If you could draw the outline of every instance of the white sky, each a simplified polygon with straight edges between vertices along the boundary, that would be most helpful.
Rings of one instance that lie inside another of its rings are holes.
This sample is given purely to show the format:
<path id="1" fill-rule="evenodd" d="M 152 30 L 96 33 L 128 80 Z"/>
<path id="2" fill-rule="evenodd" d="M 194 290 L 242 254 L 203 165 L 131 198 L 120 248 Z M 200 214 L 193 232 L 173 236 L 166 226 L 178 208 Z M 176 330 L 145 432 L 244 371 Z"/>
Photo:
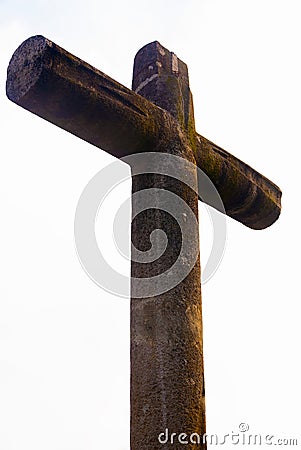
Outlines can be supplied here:
<path id="1" fill-rule="evenodd" d="M 251 433 L 273 434 L 280 438 L 298 438 L 301 446 L 300 421 L 300 288 L 299 189 L 301 77 L 300 52 L 300 0 L 202 0 L 137 2 L 69 1 L 0 0 L 0 107 L 1 141 L 0 187 L 2 212 L 0 242 L 1 253 L 0 342 L 0 450 L 129 450 L 129 302 L 104 292 L 87 277 L 78 261 L 73 240 L 73 221 L 78 198 L 92 176 L 112 161 L 112 157 L 10 103 L 5 96 L 6 70 L 11 54 L 23 40 L 32 35 L 42 34 L 130 88 L 133 59 L 137 49 L 156 39 L 188 63 L 198 131 L 252 166 L 280 186 L 283 191 L 283 211 L 280 220 L 266 231 L 253 231 L 229 219 L 227 248 L 222 264 L 213 279 L 203 287 L 205 359 L 208 432 L 220 434 L 235 432 L 242 421 L 249 424 Z M 205 208 L 200 205 L 202 263 L 205 264 L 212 232 Z M 107 227 L 104 241 L 110 241 L 111 231 Z"/>

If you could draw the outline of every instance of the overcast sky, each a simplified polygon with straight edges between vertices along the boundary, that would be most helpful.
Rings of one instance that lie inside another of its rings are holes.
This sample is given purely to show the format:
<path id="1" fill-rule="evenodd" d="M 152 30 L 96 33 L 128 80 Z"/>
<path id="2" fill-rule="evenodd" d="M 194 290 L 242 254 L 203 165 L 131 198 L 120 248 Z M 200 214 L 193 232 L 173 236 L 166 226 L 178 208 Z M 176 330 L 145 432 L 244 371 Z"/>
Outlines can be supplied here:
<path id="1" fill-rule="evenodd" d="M 299 214 L 301 69 L 300 60 L 300 0 L 186 0 L 108 2 L 96 1 L 29 1 L 0 0 L 0 81 L 1 159 L 0 170 L 1 214 L 0 379 L 0 450 L 129 450 L 129 302 L 101 290 L 84 272 L 77 258 L 73 235 L 74 214 L 80 194 L 93 175 L 115 159 L 111 156 L 72 136 L 9 102 L 5 95 L 6 68 L 13 52 L 22 41 L 40 33 L 130 88 L 133 59 L 140 47 L 156 39 L 188 64 L 198 132 L 240 158 L 280 186 L 283 192 L 283 212 L 277 223 L 264 231 L 253 231 L 232 220 L 227 220 L 227 244 L 223 260 L 214 277 L 203 286 L 205 369 L 208 432 L 221 434 L 237 431 L 240 423 L 249 423 L 250 433 L 273 434 L 279 438 L 300 438 L 300 260 Z M 110 231 L 104 210 L 97 222 L 99 246 L 106 244 L 106 252 L 115 255 L 111 262 L 129 275 L 129 268 L 114 249 Z M 200 204 L 201 260 L 205 266 L 212 239 L 212 229 L 206 208 Z M 130 194 L 130 183 L 110 201 L 114 208 Z"/>

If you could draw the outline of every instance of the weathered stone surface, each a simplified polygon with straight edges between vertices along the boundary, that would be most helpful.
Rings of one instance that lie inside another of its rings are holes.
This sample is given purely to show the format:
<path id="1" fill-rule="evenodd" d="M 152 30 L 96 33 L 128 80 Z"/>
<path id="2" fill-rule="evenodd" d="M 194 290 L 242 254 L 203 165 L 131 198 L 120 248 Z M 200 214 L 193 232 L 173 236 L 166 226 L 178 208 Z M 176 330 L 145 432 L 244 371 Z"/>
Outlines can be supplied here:
<path id="1" fill-rule="evenodd" d="M 117 157 L 144 151 L 154 151 L 158 138 L 166 129 L 170 122 L 163 107 L 173 115 L 175 121 L 186 128 L 190 144 L 195 150 L 195 158 L 198 166 L 213 180 L 224 203 L 227 215 L 254 229 L 261 229 L 271 225 L 278 218 L 281 208 L 281 192 L 279 188 L 260 174 L 227 152 L 203 137 L 194 133 L 193 111 L 191 95 L 185 84 L 188 74 L 186 65 L 178 60 L 169 61 L 162 55 L 152 60 L 151 64 L 142 64 L 142 71 L 135 70 L 133 87 L 138 90 L 138 94 L 118 83 L 99 71 L 42 36 L 35 36 L 24 42 L 15 52 L 8 67 L 7 86 L 7 95 L 15 103 Z M 169 80 L 174 87 L 164 99 L 160 98 L 161 87 Z M 137 55 L 147 57 L 152 47 L 161 45 L 157 42 L 143 48 Z M 207 202 L 206 194 L 200 187 L 200 196 Z M 176 98 L 178 93 L 182 99 L 175 108 Z M 153 73 L 148 75 L 148 66 L 153 66 Z M 159 74 L 147 84 L 143 85 L 147 79 Z M 141 94 L 147 96 L 152 102 L 146 100 Z M 168 74 L 168 66 L 172 75 Z M 175 72 L 178 64 L 178 74 Z M 158 103 L 159 108 L 153 102 Z"/>
<path id="2" fill-rule="evenodd" d="M 159 42 L 156 41 L 142 48 L 137 54 L 135 58 L 134 65 L 132 89 L 141 95 L 170 113 L 187 132 L 191 126 L 192 137 L 195 145 L 195 132 L 192 97 L 189 86 L 188 69 L 186 64 L 182 61 L 173 53 L 164 48 Z"/>
<path id="3" fill-rule="evenodd" d="M 156 42 L 143 47 L 135 58 L 133 85 L 135 92 L 126 88 L 91 66 L 41 36 L 36 36 L 24 42 L 15 52 L 8 68 L 7 95 L 15 103 L 117 157 L 143 152 L 167 153 L 184 159 L 194 184 L 199 186 L 198 192 L 201 199 L 211 205 L 211 199 L 197 175 L 197 167 L 203 170 L 213 181 L 224 203 L 226 212 L 229 216 L 254 229 L 266 228 L 279 217 L 281 193 L 278 187 L 244 163 L 195 132 L 192 97 L 189 87 L 187 66 L 173 54 Z M 205 400 L 203 358 L 199 247 L 198 227 L 191 226 L 187 260 L 183 260 L 183 271 L 193 252 L 197 252 L 194 266 L 188 275 L 172 289 L 159 295 L 131 298 L 131 450 L 150 450 L 175 448 L 204 449 L 206 445 L 173 443 L 160 444 L 157 436 L 168 428 L 171 433 L 205 433 Z M 174 193 L 188 205 L 197 225 L 198 215 L 198 194 L 181 182 L 167 176 L 155 174 L 133 175 L 133 205 L 132 242 L 142 252 L 150 248 L 150 233 L 156 229 L 164 230 L 168 238 L 167 248 L 161 257 L 149 263 L 132 262 L 132 292 L 138 292 L 141 280 L 167 272 L 178 257 L 182 243 L 181 230 L 174 218 L 167 213 L 155 207 L 136 215 L 139 208 L 135 193 L 156 187 Z"/>
<path id="4" fill-rule="evenodd" d="M 195 265 L 187 277 L 173 289 L 156 297 L 131 300 L 131 450 L 148 450 L 163 449 L 157 437 L 167 428 L 178 433 L 205 433 L 205 400 L 202 335 L 202 316 L 200 278 L 200 260 L 198 255 Z M 189 141 L 188 131 L 189 125 L 194 131 L 194 122 L 187 66 L 173 54 L 161 46 L 157 41 L 141 49 L 136 56 L 134 65 L 133 88 L 146 98 L 170 112 L 180 125 L 184 134 L 176 132 L 171 140 L 167 135 L 161 135 L 155 150 L 179 156 L 195 164 L 194 152 Z M 168 246 L 160 259 L 148 264 L 136 264 L 132 262 L 132 289 L 138 277 L 149 278 L 159 273 L 165 274 L 179 256 L 182 240 L 181 231 L 175 219 L 161 210 L 146 210 L 132 221 L 132 241 L 140 250 L 148 248 L 151 230 L 163 229 L 168 238 Z M 166 176 L 149 174 L 133 177 L 133 193 L 154 187 L 171 191 L 184 200 L 198 219 L 198 195 L 181 182 Z M 190 226 L 190 247 L 199 249 L 198 227 Z M 194 444 L 184 445 L 177 443 L 176 448 L 206 448 Z M 135 218 L 137 206 L 133 195 L 132 206 L 132 213 Z M 163 446 L 167 449 L 176 447 L 169 442 Z M 197 174 L 195 170 L 193 175 L 197 186 Z"/>
<path id="5" fill-rule="evenodd" d="M 109 152 L 117 157 L 145 150 L 151 150 L 155 144 L 164 112 L 123 86 L 78 58 L 72 55 L 44 37 L 36 36 L 25 41 L 17 50 L 13 56 L 8 69 L 7 84 L 7 94 L 10 100 L 88 142 Z"/>
<path id="6" fill-rule="evenodd" d="M 223 202 L 226 214 L 230 217 L 253 229 L 263 229 L 268 227 L 274 223 L 279 217 L 281 210 L 281 191 L 278 186 L 237 158 L 202 136 L 197 133 L 197 149 L 195 154 L 197 166 L 202 169 L 215 185 Z M 210 198 L 199 180 L 199 195 L 201 200 L 210 205 L 211 205 Z"/>

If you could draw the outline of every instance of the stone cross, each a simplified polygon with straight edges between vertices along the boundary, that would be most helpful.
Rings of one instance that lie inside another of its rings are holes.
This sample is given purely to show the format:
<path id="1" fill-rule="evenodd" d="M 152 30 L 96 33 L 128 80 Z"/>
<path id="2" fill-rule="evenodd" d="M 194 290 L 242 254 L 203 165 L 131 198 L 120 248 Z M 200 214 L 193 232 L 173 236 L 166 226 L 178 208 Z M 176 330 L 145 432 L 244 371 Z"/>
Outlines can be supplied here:
<path id="1" fill-rule="evenodd" d="M 146 279 L 168 270 L 177 257 L 181 243 L 178 226 L 170 215 L 156 209 L 144 211 L 136 216 L 139 206 L 133 195 L 141 190 L 157 188 L 168 190 L 184 200 L 198 221 L 198 191 L 201 198 L 203 186 L 197 175 L 197 167 L 207 174 L 215 185 L 222 200 L 227 215 L 254 229 L 266 228 L 276 221 L 280 213 L 281 191 L 272 182 L 232 155 L 197 133 L 195 129 L 192 97 L 189 86 L 187 66 L 175 55 L 156 42 L 147 45 L 138 52 L 135 59 L 132 91 L 42 36 L 28 38 L 16 51 L 9 64 L 7 82 L 7 96 L 15 103 L 69 132 L 117 157 L 144 152 L 164 153 L 182 158 L 187 164 L 190 179 L 199 187 L 197 192 L 175 179 L 156 172 L 136 175 L 133 167 L 132 193 L 133 202 L 132 243 L 142 251 L 149 250 L 151 230 L 163 229 L 168 237 L 166 250 L 159 260 L 149 264 L 132 262 L 132 280 Z M 131 450 L 148 450 L 176 448 L 203 449 L 206 445 L 196 439 L 187 440 L 194 433 L 205 435 L 205 396 L 203 362 L 201 297 L 198 227 L 189 229 L 191 252 L 198 254 L 190 273 L 172 289 L 161 294 L 137 298 L 132 293 L 131 304 Z M 180 435 L 177 440 L 160 443 L 158 436 L 167 429 Z M 137 292 L 136 281 L 132 281 L 131 292 Z"/>

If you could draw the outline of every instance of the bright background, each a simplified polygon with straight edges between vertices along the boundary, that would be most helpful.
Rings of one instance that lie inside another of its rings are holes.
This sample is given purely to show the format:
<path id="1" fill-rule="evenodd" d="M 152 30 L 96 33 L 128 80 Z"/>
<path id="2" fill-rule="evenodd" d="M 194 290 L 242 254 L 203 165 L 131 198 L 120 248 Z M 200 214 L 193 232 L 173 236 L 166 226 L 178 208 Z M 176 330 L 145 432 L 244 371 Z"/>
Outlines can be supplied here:
<path id="1" fill-rule="evenodd" d="M 23 40 L 32 35 L 42 34 L 127 86 L 131 86 L 132 64 L 136 51 L 148 42 L 158 40 L 188 64 L 198 131 L 252 166 L 283 189 L 283 212 L 278 222 L 265 231 L 253 231 L 229 219 L 227 248 L 221 265 L 215 276 L 203 288 L 205 357 L 208 433 L 235 433 L 241 421 L 249 424 L 251 433 L 273 434 L 280 438 L 300 438 L 300 264 L 299 211 L 301 70 L 300 59 L 300 0 L 173 0 L 145 2 L 54 0 L 0 0 L 0 86 L 1 159 L 0 170 L 1 213 L 0 382 L 0 450 L 129 450 L 129 302 L 104 292 L 87 277 L 78 260 L 73 240 L 74 213 L 80 193 L 93 175 L 112 161 L 112 157 L 10 103 L 5 96 L 6 69 L 12 53 Z M 206 209 L 200 204 L 202 265 L 205 264 L 212 232 Z M 114 252 L 110 227 L 104 227 L 99 238 Z M 129 266 L 120 261 L 117 253 L 112 262 L 129 274 Z M 131 192 L 129 183 L 120 195 L 115 195 L 113 205 Z M 100 229 L 107 214 L 102 214 L 97 222 Z"/>

